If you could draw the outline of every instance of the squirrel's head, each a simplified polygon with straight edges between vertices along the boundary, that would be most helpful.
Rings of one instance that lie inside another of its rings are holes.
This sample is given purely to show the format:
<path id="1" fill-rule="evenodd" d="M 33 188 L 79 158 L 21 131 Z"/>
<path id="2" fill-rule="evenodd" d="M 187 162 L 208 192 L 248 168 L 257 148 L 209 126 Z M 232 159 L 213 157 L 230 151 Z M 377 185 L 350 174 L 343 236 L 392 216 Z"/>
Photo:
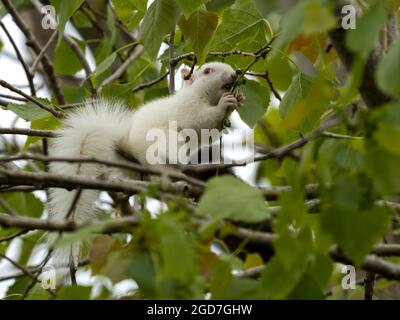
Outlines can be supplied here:
<path id="1" fill-rule="evenodd" d="M 224 93 L 230 91 L 231 88 L 237 77 L 235 70 L 230 65 L 219 62 L 211 62 L 205 64 L 196 70 L 188 77 L 190 70 L 185 68 L 180 72 L 184 81 L 185 87 L 190 87 L 205 95 L 211 104 L 217 104 L 221 97 Z"/>

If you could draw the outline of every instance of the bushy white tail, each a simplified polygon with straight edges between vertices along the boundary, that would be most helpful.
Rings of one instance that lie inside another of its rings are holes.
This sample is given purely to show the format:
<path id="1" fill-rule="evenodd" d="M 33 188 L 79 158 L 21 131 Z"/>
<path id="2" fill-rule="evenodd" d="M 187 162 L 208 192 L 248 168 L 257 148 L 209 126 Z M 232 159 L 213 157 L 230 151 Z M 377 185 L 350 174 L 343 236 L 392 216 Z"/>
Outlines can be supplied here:
<path id="1" fill-rule="evenodd" d="M 84 106 L 71 113 L 64 122 L 64 127 L 56 133 L 60 135 L 52 141 L 49 150 L 50 156 L 57 157 L 95 157 L 101 159 L 113 160 L 116 156 L 115 149 L 116 144 L 122 140 L 128 134 L 132 113 L 122 106 L 119 102 L 101 99 L 87 102 Z M 73 211 L 70 212 L 71 205 L 74 200 L 77 190 L 50 189 L 49 210 L 49 218 L 58 221 L 66 219 L 67 215 L 76 222 L 85 222 L 96 218 L 95 202 L 99 196 L 99 192 L 95 190 L 83 190 L 80 195 Z M 94 163 L 82 163 L 52 162 L 50 166 L 50 172 L 72 176 L 88 176 L 97 177 L 105 173 L 110 174 L 110 168 Z M 81 243 L 75 243 L 71 246 L 56 248 L 50 263 L 62 273 L 61 269 L 68 269 L 71 262 L 76 266 L 79 258 Z M 51 235 L 47 238 L 50 243 L 56 239 L 58 235 Z"/>

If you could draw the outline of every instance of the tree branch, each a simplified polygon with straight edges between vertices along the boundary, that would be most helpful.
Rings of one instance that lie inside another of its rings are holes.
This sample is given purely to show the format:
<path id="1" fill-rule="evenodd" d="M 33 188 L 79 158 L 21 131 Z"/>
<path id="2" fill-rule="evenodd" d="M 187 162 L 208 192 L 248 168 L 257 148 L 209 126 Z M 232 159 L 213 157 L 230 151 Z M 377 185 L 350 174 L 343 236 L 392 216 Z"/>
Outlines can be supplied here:
<path id="1" fill-rule="evenodd" d="M 378 64 L 382 56 L 382 49 L 379 44 L 369 55 L 364 66 L 362 80 L 359 89 L 360 94 L 368 107 L 373 108 L 377 107 L 392 101 L 392 98 L 383 93 L 377 86 L 374 78 Z M 353 63 L 355 59 L 355 55 L 346 47 L 346 36 L 347 32 L 341 27 L 339 27 L 329 33 L 329 37 L 341 60 L 347 70 L 351 70 Z M 348 1 L 337 1 L 336 8 L 338 18 L 341 16 L 341 9 L 343 4 L 352 4 Z"/>
<path id="2" fill-rule="evenodd" d="M 32 73 L 21 54 L 18 47 L 15 42 L 13 38 L 3 23 L 0 20 L 0 27 L 2 28 L 15 51 L 16 55 L 22 66 L 26 75 L 29 85 L 32 97 L 36 95 L 36 91 L 33 79 L 34 77 L 34 73 Z"/>
<path id="3" fill-rule="evenodd" d="M 174 52 L 174 47 L 175 31 L 175 27 L 174 25 L 174 30 L 171 31 L 169 35 L 169 62 L 170 60 L 169 67 L 169 94 L 171 94 L 175 93 L 175 68 L 176 64 L 173 62 Z"/>
<path id="4" fill-rule="evenodd" d="M 60 175 L 41 172 L 42 173 L 35 173 L 20 171 L 8 171 L 0 169 L 0 183 L 5 185 L 14 186 L 36 186 L 40 188 L 50 187 L 57 188 L 63 188 L 69 190 L 81 187 L 84 189 L 101 190 L 109 191 L 124 192 L 130 194 L 136 194 L 147 190 L 148 187 L 155 184 L 147 181 L 119 179 L 103 180 L 89 176 L 74 176 Z M 197 187 L 192 187 L 186 183 L 181 181 L 175 182 L 169 182 L 163 181 L 160 191 L 166 197 L 175 198 L 171 193 L 176 193 L 194 196 L 199 196 L 201 191 Z M 187 204 L 190 205 L 189 201 Z"/>
<path id="5" fill-rule="evenodd" d="M 23 129 L 25 128 L 0 128 L 0 134 L 5 134 L 22 135 L 33 136 L 44 137 L 53 138 L 57 136 L 57 134 L 51 131 L 45 130 Z"/>
<path id="6" fill-rule="evenodd" d="M 27 99 L 27 100 L 32 102 L 41 108 L 47 111 L 52 114 L 56 117 L 61 119 L 64 115 L 64 114 L 47 106 L 43 103 L 35 98 L 30 96 L 22 91 L 16 88 L 7 82 L 3 80 L 0 79 L 0 86 L 1 86 L 10 90 L 11 91 L 16 93 L 22 96 Z"/>
<path id="7" fill-rule="evenodd" d="M 383 276 L 388 279 L 400 280 L 400 266 L 393 263 L 387 261 L 374 255 L 367 255 L 364 259 L 361 267 L 363 270 L 379 274 Z M 350 259 L 346 257 L 336 249 L 330 250 L 330 255 L 333 260 L 341 263 L 355 265 Z"/>
<path id="8" fill-rule="evenodd" d="M 33 34 L 25 24 L 22 18 L 10 0 L 1 0 L 10 15 L 11 15 L 15 22 L 27 39 L 27 44 L 32 48 L 36 55 L 39 55 L 41 51 L 41 47 L 35 38 Z M 44 71 L 48 77 L 49 81 L 49 86 L 52 88 L 57 99 L 60 104 L 65 104 L 65 100 L 59 84 L 58 78 L 55 75 L 53 66 L 51 62 L 46 53 L 44 53 L 42 59 L 41 59 Z"/>
<path id="9" fill-rule="evenodd" d="M 139 222 L 138 218 L 132 216 L 104 221 L 100 221 L 88 223 L 78 223 L 71 220 L 61 221 L 53 221 L 49 219 L 43 219 L 31 218 L 23 216 L 13 217 L 15 216 L 8 216 L 0 214 L 0 225 L 6 228 L 16 227 L 17 228 L 21 228 L 29 230 L 38 230 L 64 232 L 73 232 L 89 226 L 93 227 L 94 230 L 98 230 L 98 233 L 110 234 L 113 233 L 125 232 L 131 228 L 137 226 Z"/>
<path id="10" fill-rule="evenodd" d="M 275 98 L 279 100 L 280 102 L 282 99 L 282 98 L 278 91 L 275 88 L 269 76 L 269 75 L 268 71 L 264 72 L 246 72 L 247 75 L 264 78 L 267 82 L 269 87 L 270 87 L 271 92 L 274 94 Z"/>
<path id="11" fill-rule="evenodd" d="M 139 58 L 144 51 L 144 47 L 141 45 L 137 45 L 132 51 L 130 56 L 114 71 L 112 75 L 111 75 L 103 81 L 102 86 L 105 86 L 111 83 L 121 77 L 125 71 L 129 68 L 129 66 Z"/>
<path id="12" fill-rule="evenodd" d="M 257 57 L 258 55 L 257 53 L 251 52 L 247 52 L 239 50 L 232 50 L 230 51 L 210 52 L 206 55 L 211 56 L 219 56 L 224 57 L 232 55 L 236 55 L 253 57 Z M 170 59 L 170 64 L 175 65 L 175 66 L 182 60 L 186 59 L 193 60 L 195 56 L 194 52 L 190 52 L 171 58 Z"/>
<path id="13" fill-rule="evenodd" d="M 169 71 L 167 71 L 167 72 L 160 76 L 160 77 L 146 83 L 141 84 L 132 89 L 133 94 L 134 93 L 141 90 L 148 88 L 160 82 L 164 79 L 169 75 Z"/>
<path id="14" fill-rule="evenodd" d="M 257 156 L 253 158 L 236 161 L 232 161 L 232 163 L 211 164 L 207 164 L 189 165 L 181 168 L 184 169 L 192 170 L 196 172 L 200 172 L 207 171 L 213 169 L 223 169 L 240 166 L 245 166 L 251 163 L 257 162 L 273 158 L 281 159 L 291 154 L 292 151 L 299 148 L 303 146 L 309 142 L 317 138 L 321 137 L 326 129 L 335 125 L 338 124 L 338 120 L 333 120 L 333 121 L 322 126 L 318 129 L 299 139 L 289 144 L 272 150 L 263 155 Z"/>
<path id="15" fill-rule="evenodd" d="M 165 170 L 147 167 L 145 167 L 140 164 L 136 163 L 120 162 L 108 160 L 99 159 L 92 157 L 83 157 L 79 158 L 69 157 L 50 157 L 38 155 L 20 154 L 20 155 L 0 157 L 0 162 L 8 162 L 22 160 L 34 160 L 46 162 L 57 162 L 80 163 L 95 163 L 117 168 L 126 169 L 151 175 L 167 176 L 178 180 L 182 180 L 187 182 L 195 186 L 203 189 L 205 185 L 203 181 L 188 176 L 176 170 Z"/>

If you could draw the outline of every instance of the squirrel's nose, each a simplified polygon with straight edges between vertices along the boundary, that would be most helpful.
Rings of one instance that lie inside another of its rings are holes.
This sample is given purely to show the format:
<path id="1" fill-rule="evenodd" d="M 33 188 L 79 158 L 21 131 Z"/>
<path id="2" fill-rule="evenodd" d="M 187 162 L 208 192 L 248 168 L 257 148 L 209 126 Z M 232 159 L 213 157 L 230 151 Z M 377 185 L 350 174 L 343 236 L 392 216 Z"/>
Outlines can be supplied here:
<path id="1" fill-rule="evenodd" d="M 236 80 L 237 76 L 237 74 L 236 73 L 232 73 L 231 76 L 231 77 L 232 80 Z"/>

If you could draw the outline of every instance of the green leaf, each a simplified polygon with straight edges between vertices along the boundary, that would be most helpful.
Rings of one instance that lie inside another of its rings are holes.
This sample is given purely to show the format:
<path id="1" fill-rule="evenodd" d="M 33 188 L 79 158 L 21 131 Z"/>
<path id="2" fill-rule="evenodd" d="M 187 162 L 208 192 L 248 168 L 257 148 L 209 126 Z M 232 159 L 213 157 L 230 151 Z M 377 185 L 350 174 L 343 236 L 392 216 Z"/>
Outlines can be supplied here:
<path id="1" fill-rule="evenodd" d="M 214 300 L 222 298 L 228 287 L 232 281 L 233 278 L 232 271 L 230 264 L 226 260 L 218 259 L 214 266 L 212 271 L 211 282 L 211 293 Z"/>
<path id="2" fill-rule="evenodd" d="M 165 277 L 179 279 L 184 282 L 188 282 L 196 274 L 197 268 L 195 261 L 195 254 L 193 244 L 189 240 L 182 227 L 176 220 L 169 216 L 164 215 L 159 218 L 157 226 L 157 232 L 160 238 L 160 253 L 163 273 Z M 174 251 L 170 249 L 174 247 Z"/>
<path id="3" fill-rule="evenodd" d="M 12 2 L 13 4 L 17 9 L 21 7 L 21 6 L 26 4 L 27 0 L 13 0 Z M 4 6 L 2 2 L 0 4 L 0 19 L 2 19 L 8 12 L 6 8 Z"/>
<path id="4" fill-rule="evenodd" d="M 141 294 L 145 297 L 153 298 L 156 294 L 156 277 L 157 277 L 151 253 L 146 252 L 146 253 L 137 254 L 133 254 L 129 264 L 127 266 L 127 272 L 130 277 L 136 281 L 139 287 Z"/>
<path id="5" fill-rule="evenodd" d="M 52 297 L 49 292 L 49 291 L 43 289 L 42 285 L 39 281 L 39 283 L 36 283 L 29 293 L 26 298 L 26 300 L 50 300 Z"/>
<path id="6" fill-rule="evenodd" d="M 31 282 L 33 280 L 28 277 L 25 277 L 17 279 L 16 280 L 13 285 L 10 286 L 6 294 L 6 300 L 20 300 L 25 289 Z"/>
<path id="7" fill-rule="evenodd" d="M 305 99 L 308 94 L 313 82 L 313 78 L 302 73 L 299 73 L 294 79 L 292 83 L 289 87 L 284 96 L 280 104 L 279 110 L 282 118 L 285 118 L 289 113 L 293 109 L 297 103 Z"/>
<path id="8" fill-rule="evenodd" d="M 218 27 L 213 41 L 211 47 L 214 50 L 229 50 L 241 48 L 241 49 L 249 51 L 259 49 L 265 45 L 271 36 L 271 34 L 266 21 L 258 11 L 252 0 L 237 0 L 234 5 L 225 10 L 223 15 L 222 22 Z"/>
<path id="9" fill-rule="evenodd" d="M 392 45 L 389 50 L 387 54 L 380 62 L 378 66 L 376 77 L 379 88 L 386 93 L 395 97 L 400 97 L 400 39 L 399 37 Z"/>
<path id="10" fill-rule="evenodd" d="M 259 281 L 252 279 L 232 278 L 229 285 L 221 295 L 219 299 L 228 300 L 258 300 L 265 299 L 265 293 L 263 289 L 262 285 Z"/>
<path id="11" fill-rule="evenodd" d="M 79 8 L 84 2 L 84 0 L 70 0 L 66 1 L 64 0 L 60 2 L 58 7 L 57 3 L 59 1 L 50 1 L 52 5 L 54 5 L 57 9 L 57 13 L 59 14 L 58 29 L 61 32 L 63 32 L 66 24 L 67 22 L 72 16 Z"/>
<path id="12" fill-rule="evenodd" d="M 189 0 L 191 1 L 183 0 L 176 0 L 176 1 L 183 13 L 184 13 L 185 17 L 188 17 L 196 10 L 206 2 L 209 0 Z"/>
<path id="13" fill-rule="evenodd" d="M 307 4 L 306 3 L 303 30 L 304 34 L 309 35 L 319 33 L 323 33 L 333 28 L 336 24 L 336 20 L 333 15 L 326 6 L 320 3 L 316 2 L 312 2 Z"/>
<path id="14" fill-rule="evenodd" d="M 168 86 L 165 86 L 161 88 L 153 88 L 155 87 L 149 88 L 144 93 L 144 102 L 149 102 L 155 100 L 155 99 L 168 96 L 169 93 Z"/>
<path id="15" fill-rule="evenodd" d="M 103 60 L 96 68 L 96 69 L 91 76 L 92 78 L 96 78 L 97 77 L 110 68 L 117 56 L 117 54 L 118 53 L 114 52 L 113 53 Z"/>
<path id="16" fill-rule="evenodd" d="M 357 18 L 357 22 L 356 29 L 352 29 L 348 31 L 346 38 L 346 45 L 354 52 L 364 57 L 366 57 L 376 44 L 379 38 L 380 31 L 382 30 L 385 24 L 386 18 L 386 13 L 385 6 L 387 1 L 385 0 L 383 1 L 377 1 L 372 5 L 368 11 L 364 13 L 361 17 Z"/>
<path id="17" fill-rule="evenodd" d="M 400 192 L 400 169 L 399 171 L 400 156 L 394 153 L 388 151 L 374 144 L 370 144 L 366 154 L 366 170 L 369 176 L 373 181 L 375 189 L 380 193 L 384 195 L 390 195 Z"/>
<path id="18" fill-rule="evenodd" d="M 70 104 L 79 103 L 83 101 L 87 96 L 87 91 L 86 91 L 84 86 L 77 87 L 75 86 L 62 86 L 62 91 L 63 91 L 66 102 L 66 103 Z"/>
<path id="19" fill-rule="evenodd" d="M 31 193 L 17 192 L 12 192 L 14 193 L 4 194 L 1 196 L 8 204 L 10 206 L 20 215 L 32 217 L 36 218 L 40 217 L 43 213 L 44 207 L 42 202 Z M 1 204 L 0 207 L 2 209 Z"/>
<path id="20" fill-rule="evenodd" d="M 400 102 L 394 102 L 380 108 L 370 113 L 370 121 L 377 123 L 377 130 L 373 132 L 375 138 L 378 142 L 380 146 L 385 147 L 390 151 L 394 153 L 398 153 L 400 152 L 397 147 L 399 146 L 399 141 L 395 138 L 397 138 L 397 131 L 400 130 Z M 395 136 L 385 133 L 389 132 Z"/>
<path id="21" fill-rule="evenodd" d="M 61 120 L 53 116 L 49 116 L 49 117 L 42 118 L 37 120 L 33 120 L 30 127 L 31 129 L 40 130 L 54 130 L 61 126 Z M 30 144 L 34 143 L 44 138 L 41 137 L 29 136 L 26 141 L 25 145 L 24 146 L 24 150 L 26 150 Z"/>
<path id="22" fill-rule="evenodd" d="M 238 110 L 239 114 L 241 118 L 249 127 L 253 128 L 266 112 L 269 104 L 270 98 L 270 89 L 260 84 L 259 82 L 250 80 L 246 80 L 245 84 L 241 87 L 241 91 L 244 93 L 245 99 L 242 106 Z"/>
<path id="23" fill-rule="evenodd" d="M 108 6 L 107 11 L 107 20 L 105 26 L 107 27 L 106 30 L 105 35 L 98 46 L 95 50 L 95 57 L 97 65 L 108 57 L 111 53 L 115 44 L 116 39 L 117 35 L 117 31 L 115 22 L 115 18 L 112 10 L 110 6 Z"/>
<path id="24" fill-rule="evenodd" d="M 379 207 L 374 204 L 369 204 L 372 200 L 370 195 L 364 195 L 364 190 L 369 187 L 364 182 L 360 181 L 355 177 L 348 174 L 343 174 L 336 179 L 335 184 L 324 192 L 324 195 L 329 198 L 320 215 L 321 226 L 324 231 L 330 234 L 347 256 L 353 259 L 358 266 L 361 263 L 364 256 L 370 252 L 374 244 L 378 242 L 387 230 L 389 220 L 388 209 Z"/>
<path id="25" fill-rule="evenodd" d="M 316 253 L 314 257 L 313 265 L 311 267 L 309 272 L 313 275 L 314 280 L 316 280 L 319 284 L 320 288 L 325 288 L 325 287 L 329 281 L 330 280 L 333 269 L 333 265 L 332 261 L 329 256 L 328 256 L 324 254 Z"/>
<path id="26" fill-rule="evenodd" d="M 284 16 L 282 20 L 280 32 L 273 44 L 272 49 L 269 55 L 271 59 L 277 56 L 280 52 L 288 43 L 296 38 L 301 32 L 305 17 L 305 2 L 301 2 L 289 10 Z"/>
<path id="27" fill-rule="evenodd" d="M 137 27 L 144 15 L 147 7 L 147 0 L 112 0 L 113 6 L 114 4 L 115 11 L 117 15 L 121 21 L 128 29 L 132 30 Z"/>
<path id="28" fill-rule="evenodd" d="M 102 223 L 98 223 L 98 224 L 89 225 L 81 228 L 76 231 L 75 232 L 62 234 L 62 236 L 58 238 L 57 239 L 55 243 L 56 248 L 57 247 L 66 247 L 71 245 L 77 242 L 82 242 L 89 241 L 93 238 L 93 234 L 95 233 L 99 233 L 102 229 Z"/>
<path id="29" fill-rule="evenodd" d="M 99 235 L 94 237 L 89 253 L 90 260 L 91 264 L 91 269 L 94 274 L 101 274 L 103 268 L 106 264 L 108 258 L 111 252 L 121 250 L 122 246 L 117 239 L 111 237 L 106 235 Z"/>
<path id="30" fill-rule="evenodd" d="M 375 132 L 375 137 L 380 145 L 389 152 L 391 152 L 400 156 L 400 127 L 398 126 L 390 126 L 384 123 L 380 123 L 379 125 L 379 129 Z"/>
<path id="31" fill-rule="evenodd" d="M 232 5 L 235 1 L 236 0 L 208 0 L 208 2 L 206 2 L 206 6 L 207 10 L 217 12 L 219 13 L 220 12 L 227 8 L 227 7 Z M 265 0 L 261 0 L 263 1 Z"/>
<path id="32" fill-rule="evenodd" d="M 28 102 L 24 104 L 9 104 L 7 105 L 7 109 L 12 111 L 18 115 L 18 116 L 27 121 L 31 121 L 40 119 L 48 116 L 51 115 L 49 112 L 39 107 L 39 106 L 32 102 Z M 39 101 L 40 101 L 49 107 L 51 107 L 51 103 L 46 99 L 39 98 L 35 98 Z"/>
<path id="33" fill-rule="evenodd" d="M 369 122 L 376 124 L 373 134 L 367 141 L 368 148 L 366 148 L 366 169 L 374 184 L 376 189 L 383 195 L 390 195 L 400 191 L 400 171 L 398 165 L 400 162 L 400 103 L 396 102 L 382 107 L 374 111 L 369 114 Z"/>
<path id="34" fill-rule="evenodd" d="M 240 180 L 230 176 L 222 176 L 211 179 L 207 184 L 206 191 L 202 197 L 196 211 L 197 215 L 204 215 L 219 219 L 229 218 L 235 220 L 247 222 L 257 222 L 268 219 L 270 215 L 269 211 L 262 194 L 260 190 L 252 187 Z"/>
<path id="35" fill-rule="evenodd" d="M 88 16 L 93 19 L 94 18 L 94 14 L 92 13 L 86 13 L 89 15 L 87 16 L 81 11 L 77 11 L 72 18 L 73 23 L 75 27 L 79 29 L 84 28 L 90 28 L 93 26 L 91 21 L 88 17 Z"/>
<path id="36" fill-rule="evenodd" d="M 299 282 L 302 276 L 303 272 L 300 268 L 293 268 L 287 271 L 284 267 L 278 256 L 273 256 L 267 264 L 265 269 L 262 274 L 261 281 L 263 285 L 264 291 L 268 298 L 277 299 L 282 299 L 286 297 L 296 286 Z"/>
<path id="37" fill-rule="evenodd" d="M 143 19 L 140 35 L 140 39 L 151 59 L 155 59 L 158 53 L 164 36 L 173 30 L 175 26 L 178 14 L 178 9 L 175 0 L 155 0 L 147 10 Z"/>
<path id="38" fill-rule="evenodd" d="M 321 287 L 312 274 L 304 274 L 299 282 L 294 289 L 286 299 L 293 300 L 320 300 L 325 299 Z"/>
<path id="39" fill-rule="evenodd" d="M 204 62 L 209 48 L 209 44 L 218 24 L 218 15 L 214 13 L 203 10 L 196 10 L 188 19 L 182 18 L 179 23 L 181 29 L 183 34 L 188 40 L 193 49 L 194 52 L 199 61 L 200 65 Z"/>
<path id="40" fill-rule="evenodd" d="M 54 69 L 57 74 L 64 75 L 72 75 L 81 70 L 83 67 L 81 63 L 76 54 L 64 40 L 60 40 L 57 46 L 55 54 Z M 73 39 L 79 46 L 84 53 L 85 47 L 85 43 L 77 39 L 73 38 Z"/>
<path id="41" fill-rule="evenodd" d="M 266 67 L 271 81 L 273 84 L 275 89 L 281 91 L 286 91 L 292 82 L 293 76 L 293 72 L 291 67 L 287 58 L 282 58 L 278 56 L 276 58 L 268 60 Z"/>
<path id="42" fill-rule="evenodd" d="M 91 287 L 81 286 L 64 286 L 59 290 L 57 294 L 57 298 L 61 300 L 89 300 L 92 289 Z"/>
<path id="43" fill-rule="evenodd" d="M 269 15 L 273 12 L 279 10 L 277 1 L 272 1 L 258 0 L 254 0 L 254 2 L 258 10 L 262 13 L 264 17 L 267 17 Z"/>

